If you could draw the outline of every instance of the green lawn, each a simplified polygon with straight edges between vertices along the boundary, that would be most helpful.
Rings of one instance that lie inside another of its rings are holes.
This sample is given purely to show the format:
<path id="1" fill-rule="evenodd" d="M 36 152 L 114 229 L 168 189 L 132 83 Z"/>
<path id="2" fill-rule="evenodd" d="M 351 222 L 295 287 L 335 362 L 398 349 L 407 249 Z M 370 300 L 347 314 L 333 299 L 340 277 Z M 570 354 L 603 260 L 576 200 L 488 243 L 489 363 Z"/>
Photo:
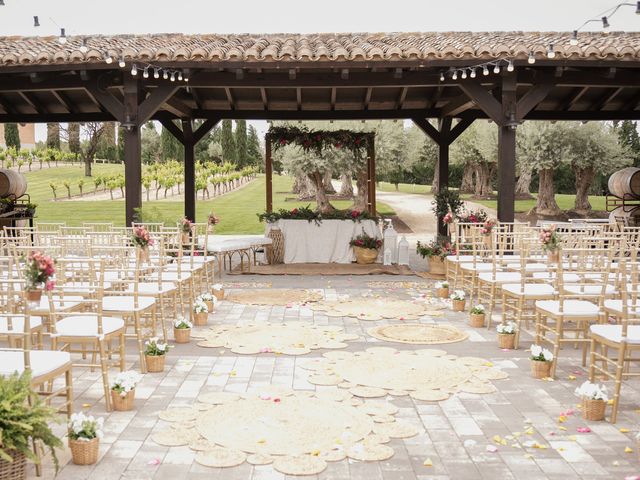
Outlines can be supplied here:
<path id="1" fill-rule="evenodd" d="M 53 196 L 49 184 L 50 180 L 59 184 L 58 198 L 66 196 L 66 191 L 61 183 L 65 178 L 72 183 L 72 193 L 78 193 L 77 180 L 83 177 L 83 170 L 79 167 L 60 167 L 51 169 L 26 173 L 29 184 L 28 190 L 33 202 L 38 204 L 37 219 L 43 222 L 65 222 L 71 226 L 80 225 L 84 222 L 95 222 L 108 221 L 118 225 L 124 225 L 124 200 L 78 201 L 52 201 Z M 197 219 L 204 220 L 209 212 L 213 211 L 222 219 L 216 230 L 218 234 L 255 234 L 264 232 L 264 225 L 258 221 L 256 214 L 265 211 L 265 178 L 260 176 L 242 189 L 215 199 L 205 201 L 198 199 L 196 206 Z M 290 192 L 292 179 L 288 177 L 273 176 L 274 209 L 285 208 L 289 209 L 316 203 L 312 202 L 285 201 L 287 197 L 294 197 Z M 184 209 L 182 201 L 143 201 L 143 210 L 155 212 L 163 219 L 171 221 L 180 218 L 183 214 Z M 112 173 L 123 167 L 112 165 L 97 165 L 93 173 Z M 379 214 L 392 216 L 394 212 L 387 205 L 378 203 Z M 346 208 L 352 203 L 348 201 L 336 201 L 332 204 L 338 208 Z M 84 191 L 93 191 L 91 179 L 86 179 Z"/>
<path id="2" fill-rule="evenodd" d="M 396 188 L 393 184 L 386 182 L 377 182 L 376 187 L 378 190 L 388 192 L 393 192 L 397 191 L 404 193 L 429 194 L 431 193 L 431 185 L 427 185 L 409 184 L 404 183 L 398 184 L 398 190 Z"/>

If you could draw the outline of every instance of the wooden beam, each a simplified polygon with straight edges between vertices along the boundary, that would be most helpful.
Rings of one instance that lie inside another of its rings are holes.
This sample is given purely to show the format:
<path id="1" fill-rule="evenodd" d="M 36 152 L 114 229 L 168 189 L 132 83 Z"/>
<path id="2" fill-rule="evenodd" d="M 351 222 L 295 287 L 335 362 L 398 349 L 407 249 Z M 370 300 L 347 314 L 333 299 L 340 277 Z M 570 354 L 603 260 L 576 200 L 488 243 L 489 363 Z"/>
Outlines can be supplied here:
<path id="1" fill-rule="evenodd" d="M 107 90 L 102 90 L 95 84 L 88 84 L 86 89 L 98 103 L 100 105 L 104 107 L 118 122 L 123 123 L 125 122 L 124 111 L 124 105 Z"/>
<path id="2" fill-rule="evenodd" d="M 235 102 L 231 92 L 231 89 L 227 87 L 224 88 L 224 89 L 227 100 L 229 104 L 229 106 L 231 110 L 235 110 Z"/>
<path id="3" fill-rule="evenodd" d="M 167 99 L 164 103 L 164 109 L 169 111 L 175 115 L 182 118 L 192 118 L 192 110 L 189 106 L 184 103 L 179 99 L 175 97 L 172 97 Z"/>
<path id="4" fill-rule="evenodd" d="M 330 102 L 331 110 L 335 110 L 335 107 L 337 95 L 337 89 L 334 87 L 332 87 L 331 90 Z"/>
<path id="5" fill-rule="evenodd" d="M 144 124 L 147 120 L 149 120 L 152 116 L 160 107 L 164 103 L 173 96 L 179 87 L 171 84 L 166 84 L 154 89 L 150 94 L 141 104 L 139 108 L 139 112 L 138 121 L 140 125 Z"/>
<path id="6" fill-rule="evenodd" d="M 453 143 L 469 126 L 473 123 L 475 119 L 471 117 L 464 117 L 458 121 L 456 125 L 452 127 L 446 139 L 449 144 Z"/>
<path id="7" fill-rule="evenodd" d="M 75 105 L 74 106 L 68 97 L 67 97 L 65 93 L 54 90 L 50 92 L 63 107 L 67 113 L 77 113 L 77 109 Z"/>
<path id="8" fill-rule="evenodd" d="M 367 183 L 368 191 L 367 200 L 368 212 L 372 215 L 376 215 L 377 206 L 376 203 L 376 168 L 375 145 L 375 136 L 371 134 L 367 150 Z"/>
<path id="9" fill-rule="evenodd" d="M 126 226 L 130 226 L 132 221 L 136 218 L 136 210 L 142 206 L 142 189 L 141 185 L 142 177 L 141 146 L 141 136 L 138 120 L 138 112 L 140 96 L 140 85 L 134 77 L 125 76 L 124 93 L 124 101 L 122 107 L 121 117 L 127 119 L 136 126 L 124 129 L 124 136 L 125 146 L 124 150 L 125 176 L 125 202 Z"/>
<path id="10" fill-rule="evenodd" d="M 597 111 L 601 110 L 619 94 L 624 90 L 624 87 L 618 87 L 618 88 L 611 90 L 603 95 L 596 101 L 590 106 L 588 110 L 593 110 Z"/>
<path id="11" fill-rule="evenodd" d="M 298 87 L 297 89 L 296 87 L 296 98 L 297 108 L 298 110 L 302 110 L 302 89 Z"/>
<path id="12" fill-rule="evenodd" d="M 400 110 L 403 108 L 403 105 L 406 99 L 407 94 L 408 90 L 408 87 L 403 87 L 401 90 L 400 94 L 396 103 L 396 108 Z"/>
<path id="13" fill-rule="evenodd" d="M 193 99 L 197 109 L 203 109 L 204 107 L 204 102 L 201 95 L 200 94 L 196 88 L 189 87 L 188 90 L 190 93 Z"/>
<path id="14" fill-rule="evenodd" d="M 436 106 L 440 99 L 443 92 L 444 88 L 442 85 L 438 85 L 434 90 L 433 94 L 429 100 L 427 106 L 427 108 L 431 109 L 436 108 Z"/>
<path id="15" fill-rule="evenodd" d="M 269 104 L 267 95 L 266 90 L 265 88 L 260 88 L 260 93 L 263 105 L 264 110 L 268 110 L 269 108 Z"/>
<path id="16" fill-rule="evenodd" d="M 219 123 L 220 119 L 208 119 L 203 122 L 193 134 L 193 139 L 195 145 L 212 129 Z"/>
<path id="17" fill-rule="evenodd" d="M 570 95 L 569 95 L 557 106 L 556 110 L 561 111 L 570 110 L 580 99 L 584 94 L 588 91 L 589 87 L 578 87 L 573 90 Z"/>
<path id="18" fill-rule="evenodd" d="M 10 115 L 14 115 L 18 113 L 16 109 L 3 97 L 0 94 L 0 105 L 6 113 L 6 114 Z M 2 122 L 5 123 L 7 122 Z"/>
<path id="19" fill-rule="evenodd" d="M 443 141 L 443 139 L 440 131 L 433 126 L 427 119 L 423 118 L 412 118 L 413 123 L 417 126 L 428 136 L 437 144 L 440 145 Z"/>
<path id="20" fill-rule="evenodd" d="M 498 195 L 497 208 L 498 220 L 502 222 L 513 222 L 515 218 L 515 196 L 516 174 L 516 127 L 506 122 L 497 122 L 498 126 Z M 502 76 L 501 100 L 500 106 L 502 119 L 508 119 L 515 114 L 517 107 L 516 89 L 517 87 L 515 74 L 507 74 Z"/>
<path id="21" fill-rule="evenodd" d="M 526 93 L 517 103 L 515 116 L 517 121 L 520 121 L 544 99 L 552 89 L 554 85 L 551 83 L 543 83 L 535 86 Z"/>
<path id="22" fill-rule="evenodd" d="M 466 95 L 464 94 L 453 99 L 446 104 L 442 109 L 442 116 L 456 116 L 474 106 L 474 101 Z"/>
<path id="23" fill-rule="evenodd" d="M 41 102 L 36 99 L 31 92 L 26 92 L 20 91 L 18 93 L 23 100 L 38 114 L 46 114 L 50 112 L 43 106 Z"/>
<path id="24" fill-rule="evenodd" d="M 182 144 L 186 143 L 185 142 L 185 138 L 183 132 L 174 121 L 164 117 L 159 118 L 160 123 Z"/>
<path id="25" fill-rule="evenodd" d="M 364 110 L 368 110 L 372 95 L 372 90 L 374 90 L 370 87 L 368 88 L 367 88 L 363 104 L 364 108 Z"/>
<path id="26" fill-rule="evenodd" d="M 181 121 L 182 126 L 184 153 L 184 213 L 185 217 L 193 222 L 196 222 L 196 201 L 195 178 L 195 144 L 193 136 L 192 119 L 185 119 Z"/>
<path id="27" fill-rule="evenodd" d="M 482 109 L 488 116 L 498 124 L 502 123 L 503 117 L 500 103 L 492 95 L 479 84 L 470 82 L 460 83 L 460 89 L 472 99 L 475 101 L 476 105 Z"/>
<path id="28" fill-rule="evenodd" d="M 268 134 L 265 138 L 265 167 L 266 187 L 265 191 L 266 201 L 266 212 L 272 212 L 273 208 L 272 180 L 273 173 L 272 156 L 272 139 Z"/>

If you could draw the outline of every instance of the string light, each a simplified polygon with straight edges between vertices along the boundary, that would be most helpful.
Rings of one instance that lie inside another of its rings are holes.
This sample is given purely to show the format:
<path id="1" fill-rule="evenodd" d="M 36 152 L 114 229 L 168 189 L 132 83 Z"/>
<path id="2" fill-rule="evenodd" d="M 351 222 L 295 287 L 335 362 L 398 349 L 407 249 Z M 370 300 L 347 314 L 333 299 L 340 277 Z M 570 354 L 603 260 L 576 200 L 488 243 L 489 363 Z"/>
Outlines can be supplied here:
<path id="1" fill-rule="evenodd" d="M 456 69 L 453 73 L 452 78 L 453 80 L 457 80 L 458 76 L 458 73 Z"/>
<path id="2" fill-rule="evenodd" d="M 555 52 L 553 48 L 553 44 L 550 44 L 547 51 L 547 56 L 550 60 L 551 59 L 555 58 Z"/>
<path id="3" fill-rule="evenodd" d="M 120 68 L 125 68 L 126 64 L 123 56 L 121 56 L 118 64 Z"/>
<path id="4" fill-rule="evenodd" d="M 145 67 L 143 71 L 143 78 L 147 79 L 148 77 L 149 79 L 149 67 Z"/>
<path id="5" fill-rule="evenodd" d="M 441 72 L 440 75 L 440 82 L 444 82 L 445 80 L 445 76 L 443 72 Z"/>
<path id="6" fill-rule="evenodd" d="M 113 59 L 111 55 L 110 55 L 106 52 L 105 51 L 104 58 L 106 64 L 111 64 L 113 63 Z"/>
<path id="7" fill-rule="evenodd" d="M 606 35 L 609 33 L 610 25 L 609 21 L 618 11 L 622 6 L 635 6 L 636 10 L 635 11 L 636 15 L 640 15 L 640 0 L 635 2 L 625 2 L 619 3 L 612 7 L 602 12 L 595 17 L 587 20 L 581 25 L 577 29 L 573 30 L 572 36 L 569 43 L 573 46 L 577 46 L 579 43 L 578 38 L 578 34 L 583 28 L 592 23 L 601 23 L 602 27 L 602 33 Z"/>
<path id="8" fill-rule="evenodd" d="M 159 79 L 160 77 L 160 68 L 154 68 L 154 79 Z"/>
<path id="9" fill-rule="evenodd" d="M 34 21 L 34 25 L 32 26 L 37 27 L 41 26 L 40 25 L 39 21 L 39 17 L 37 16 L 33 16 Z"/>
<path id="10" fill-rule="evenodd" d="M 164 70 L 162 76 L 164 80 L 167 80 L 169 76 L 168 72 L 166 71 L 168 70 Z"/>
<path id="11" fill-rule="evenodd" d="M 472 78 L 476 78 L 476 69 L 475 67 L 471 69 L 470 76 Z"/>
<path id="12" fill-rule="evenodd" d="M 495 64 L 493 71 L 494 74 L 499 74 L 500 72 L 500 66 L 497 64 Z"/>
<path id="13" fill-rule="evenodd" d="M 177 77 L 178 80 L 181 81 L 183 80 L 183 76 L 182 72 L 179 71 Z"/>
<path id="14" fill-rule="evenodd" d="M 603 32 L 604 34 L 608 34 L 609 32 L 610 25 L 608 21 L 607 16 L 603 16 L 601 20 L 602 22 L 602 26 Z"/>
<path id="15" fill-rule="evenodd" d="M 136 76 L 138 72 L 138 70 L 136 64 L 133 64 L 131 70 L 131 74 L 132 76 Z"/>
<path id="16" fill-rule="evenodd" d="M 468 78 L 467 77 L 467 74 L 466 69 L 463 69 L 461 74 L 461 78 L 464 79 Z"/>
<path id="17" fill-rule="evenodd" d="M 60 28 L 60 35 L 58 39 L 58 42 L 63 45 L 67 43 L 65 28 Z"/>
<path id="18" fill-rule="evenodd" d="M 87 39 L 83 37 L 81 47 L 80 45 L 79 49 L 82 53 L 86 53 L 88 52 Z"/>
<path id="19" fill-rule="evenodd" d="M 578 37 L 578 31 L 576 30 L 574 30 L 572 34 L 572 37 L 570 41 L 570 45 L 575 46 L 576 46 L 579 44 Z"/>
<path id="20" fill-rule="evenodd" d="M 489 74 L 488 66 L 486 65 L 484 65 L 483 68 L 483 76 L 488 76 Z"/>
<path id="21" fill-rule="evenodd" d="M 529 64 L 534 64 L 536 60 L 535 57 L 534 52 L 532 51 L 530 51 L 528 58 L 528 60 L 527 60 Z"/>

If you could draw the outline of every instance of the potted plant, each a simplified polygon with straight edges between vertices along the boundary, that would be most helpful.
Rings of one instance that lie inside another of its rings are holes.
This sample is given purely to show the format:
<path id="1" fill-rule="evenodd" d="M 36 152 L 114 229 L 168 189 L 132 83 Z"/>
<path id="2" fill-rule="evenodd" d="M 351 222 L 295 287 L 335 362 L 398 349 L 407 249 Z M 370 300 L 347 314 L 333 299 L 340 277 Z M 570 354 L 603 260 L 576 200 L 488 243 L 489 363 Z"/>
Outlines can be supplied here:
<path id="1" fill-rule="evenodd" d="M 154 337 L 145 342 L 145 360 L 148 372 L 157 373 L 164 371 L 165 361 L 165 357 L 170 347 L 167 343 L 159 341 L 158 337 Z"/>
<path id="2" fill-rule="evenodd" d="M 193 324 L 189 321 L 183 318 L 178 318 L 174 323 L 174 338 L 177 343 L 189 343 L 190 339 L 190 335 Z"/>
<path id="3" fill-rule="evenodd" d="M 605 419 L 605 411 L 608 400 L 608 394 L 605 386 L 592 383 L 589 381 L 585 381 L 582 385 L 575 390 L 575 394 L 581 398 L 582 402 L 582 415 L 585 420 L 594 421 L 600 421 Z"/>
<path id="4" fill-rule="evenodd" d="M 378 250 L 382 245 L 382 240 L 369 236 L 364 230 L 361 234 L 352 239 L 349 243 L 353 248 L 356 258 L 356 264 L 370 264 L 374 263 L 378 256 Z"/>
<path id="5" fill-rule="evenodd" d="M 446 281 L 438 281 L 440 282 L 436 282 L 435 286 L 436 292 L 436 296 L 439 298 L 449 298 L 449 283 Z"/>
<path id="6" fill-rule="evenodd" d="M 193 224 L 190 220 L 183 216 L 179 224 L 181 235 L 181 242 L 184 246 L 190 244 L 190 238 L 193 228 Z"/>
<path id="7" fill-rule="evenodd" d="M 196 300 L 193 307 L 194 317 L 194 321 L 193 323 L 197 326 L 203 326 L 207 324 L 209 311 L 206 304 L 200 300 Z"/>
<path id="8" fill-rule="evenodd" d="M 48 448 L 51 453 L 56 470 L 58 469 L 58 460 L 55 449 L 62 447 L 62 441 L 50 430 L 49 423 L 58 418 L 55 410 L 45 404 L 38 395 L 31 389 L 31 378 L 29 372 L 25 372 L 20 375 L 18 373 L 0 376 L 0 478 L 10 480 L 19 480 L 26 479 L 27 470 L 26 465 L 27 458 L 34 462 L 39 461 L 32 450 L 31 445 L 34 440 L 41 443 Z"/>
<path id="9" fill-rule="evenodd" d="M 43 289 L 49 291 L 53 289 L 55 285 L 51 278 L 55 272 L 55 263 L 51 257 L 39 251 L 33 251 L 27 258 L 25 264 L 24 276 L 26 284 L 26 292 L 27 300 L 31 302 L 39 302 L 41 298 Z"/>
<path id="10" fill-rule="evenodd" d="M 531 354 L 531 372 L 533 377 L 539 379 L 546 378 L 550 376 L 551 363 L 554 357 L 550 351 L 538 345 L 534 344 L 530 348 Z"/>
<path id="11" fill-rule="evenodd" d="M 209 293 L 204 293 L 199 296 L 198 299 L 202 301 L 207 305 L 208 311 L 210 313 L 214 311 L 215 306 L 215 302 L 217 301 L 215 296 Z"/>
<path id="12" fill-rule="evenodd" d="M 455 312 L 462 312 L 465 310 L 466 296 L 465 292 L 462 290 L 455 290 L 453 294 L 450 295 L 450 299 L 452 300 L 452 310 Z"/>
<path id="13" fill-rule="evenodd" d="M 125 411 L 132 410 L 135 397 L 135 387 L 141 377 L 141 375 L 134 371 L 125 371 L 117 374 L 115 379 L 111 381 L 111 397 L 114 410 L 119 411 Z"/>
<path id="14" fill-rule="evenodd" d="M 213 294 L 219 302 L 223 300 L 225 295 L 225 291 L 223 286 L 221 283 L 217 283 L 212 286 L 212 288 Z"/>
<path id="15" fill-rule="evenodd" d="M 485 323 L 485 308 L 483 305 L 479 304 L 471 308 L 470 313 L 470 318 L 469 322 L 471 327 L 479 328 L 484 327 Z M 464 311 L 464 298 L 460 301 L 462 301 L 462 308 L 459 310 L 455 310 L 455 306 L 453 311 Z M 452 300 L 455 302 L 461 300 Z"/>
<path id="16" fill-rule="evenodd" d="M 515 322 L 510 321 L 506 323 L 501 323 L 497 325 L 498 341 L 499 347 L 502 349 L 515 349 L 515 334 L 517 330 L 517 326 Z"/>
<path id="17" fill-rule="evenodd" d="M 97 462 L 99 450 L 99 442 L 103 435 L 102 429 L 103 425 L 103 418 L 95 418 L 92 416 L 86 416 L 83 412 L 72 414 L 68 426 L 68 441 L 72 456 L 73 463 L 77 465 L 91 465 Z"/>
<path id="18" fill-rule="evenodd" d="M 213 233 L 215 225 L 216 225 L 220 222 L 220 218 L 216 216 L 213 212 L 210 212 L 208 216 L 207 226 L 207 230 L 209 233 Z"/>
<path id="19" fill-rule="evenodd" d="M 138 257 L 139 261 L 147 263 L 150 261 L 149 252 L 149 246 L 152 246 L 154 244 L 154 240 L 151 238 L 150 234 L 146 228 L 142 226 L 137 226 L 133 228 L 132 239 L 133 244 L 137 247 Z"/>
<path id="20" fill-rule="evenodd" d="M 543 250 L 547 252 L 548 260 L 549 263 L 559 263 L 559 257 L 560 239 L 556 231 L 556 227 L 557 226 L 553 225 L 547 228 L 542 228 L 540 232 L 539 237 Z"/>
<path id="21" fill-rule="evenodd" d="M 443 275 L 446 273 L 444 260 L 447 256 L 456 254 L 455 248 L 446 238 L 442 237 L 425 244 L 419 241 L 417 242 L 416 253 L 428 260 L 428 269 L 429 273 L 437 275 Z"/>

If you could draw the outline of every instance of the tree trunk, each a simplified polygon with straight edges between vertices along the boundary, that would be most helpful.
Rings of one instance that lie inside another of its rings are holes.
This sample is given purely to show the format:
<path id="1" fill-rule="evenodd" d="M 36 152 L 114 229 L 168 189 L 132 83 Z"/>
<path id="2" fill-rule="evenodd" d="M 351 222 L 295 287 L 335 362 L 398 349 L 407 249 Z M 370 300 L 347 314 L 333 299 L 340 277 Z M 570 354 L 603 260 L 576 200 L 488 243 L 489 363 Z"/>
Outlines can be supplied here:
<path id="1" fill-rule="evenodd" d="M 461 182 L 460 193 L 474 193 L 474 166 L 467 162 L 464 167 L 463 176 Z"/>
<path id="2" fill-rule="evenodd" d="M 304 181 L 301 182 L 300 186 L 300 190 L 297 199 L 302 200 L 308 199 L 315 196 L 316 188 L 312 180 L 308 176 L 304 176 Z"/>
<path id="3" fill-rule="evenodd" d="M 92 158 L 88 157 L 85 157 L 84 161 L 85 167 L 85 176 L 87 177 L 91 177 L 92 175 Z"/>
<path id="4" fill-rule="evenodd" d="M 367 210 L 368 194 L 368 185 L 367 183 L 368 177 L 366 168 L 363 168 L 356 173 L 356 183 L 357 193 L 354 199 L 354 204 L 353 208 L 356 210 L 363 211 Z"/>
<path id="5" fill-rule="evenodd" d="M 481 162 L 475 166 L 475 177 L 476 179 L 474 189 L 474 195 L 477 197 L 486 197 L 491 196 L 492 192 L 491 185 L 491 169 L 489 164 L 485 162 Z"/>
<path id="6" fill-rule="evenodd" d="M 543 169 L 539 171 L 539 188 L 536 206 L 536 211 L 538 214 L 553 215 L 557 215 L 562 212 L 556 202 L 555 197 L 553 178 L 554 170 L 552 169 Z"/>
<path id="7" fill-rule="evenodd" d="M 579 213 L 588 213 L 592 208 L 588 198 L 588 193 L 595 176 L 595 171 L 593 167 L 589 167 L 587 168 L 574 168 L 575 176 L 575 182 L 576 192 L 574 210 Z"/>
<path id="8" fill-rule="evenodd" d="M 332 172 L 328 170 L 327 170 L 324 175 L 323 183 L 324 187 L 325 193 L 330 194 L 336 194 L 336 191 L 332 183 Z"/>
<path id="9" fill-rule="evenodd" d="M 354 194 L 352 179 L 352 175 L 350 171 L 345 171 L 347 172 L 342 173 L 340 178 L 341 186 L 340 191 L 340 195 L 346 197 L 353 198 Z"/>
<path id="10" fill-rule="evenodd" d="M 533 198 L 530 192 L 530 186 L 532 179 L 532 171 L 529 167 L 522 170 L 522 171 L 517 181 L 516 186 L 515 192 L 516 198 L 521 199 L 528 199 Z"/>
<path id="11" fill-rule="evenodd" d="M 324 189 L 324 175 L 317 171 L 315 171 L 307 175 L 313 183 L 315 187 L 315 191 L 317 206 L 318 210 L 322 213 L 329 213 L 335 210 L 329 201 L 327 197 L 326 193 Z"/>

